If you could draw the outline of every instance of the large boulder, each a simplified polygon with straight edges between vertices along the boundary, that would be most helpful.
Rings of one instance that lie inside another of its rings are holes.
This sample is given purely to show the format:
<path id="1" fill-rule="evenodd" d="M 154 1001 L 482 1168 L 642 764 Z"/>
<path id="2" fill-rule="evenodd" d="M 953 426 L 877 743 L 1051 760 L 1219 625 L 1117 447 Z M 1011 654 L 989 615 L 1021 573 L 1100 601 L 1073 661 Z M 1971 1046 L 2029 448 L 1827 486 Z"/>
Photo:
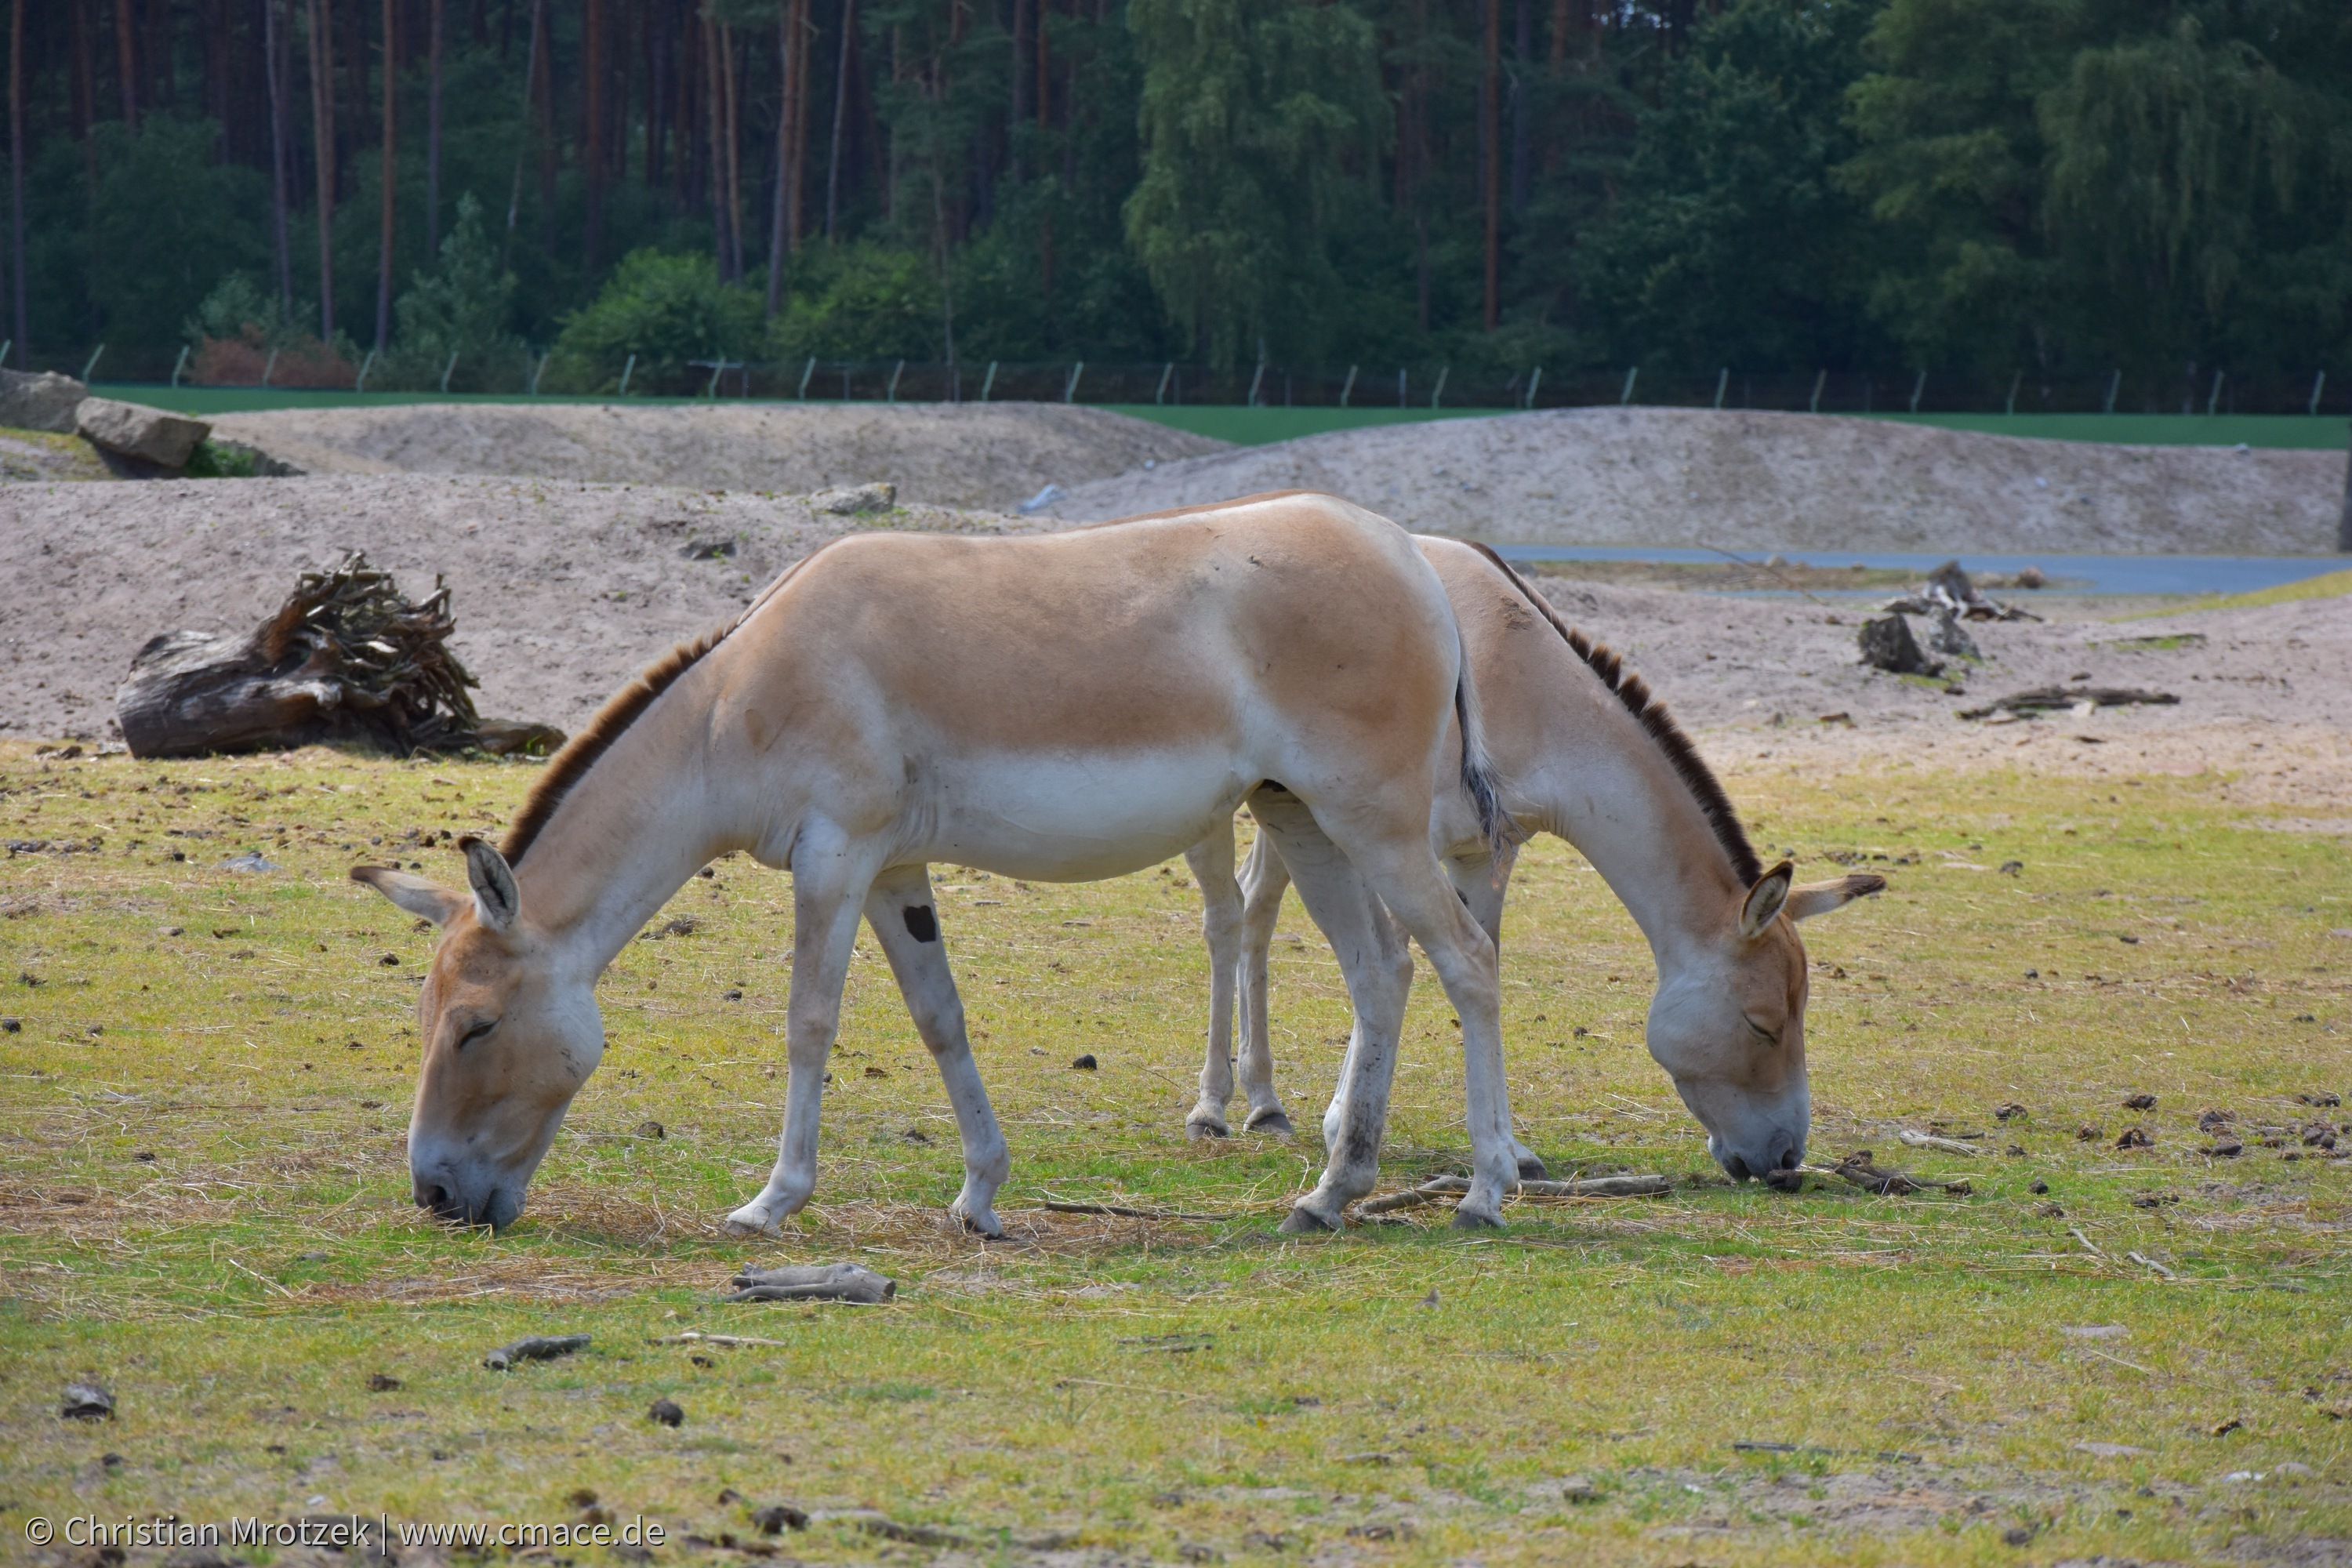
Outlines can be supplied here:
<path id="1" fill-rule="evenodd" d="M 88 387 L 79 380 L 54 372 L 35 374 L 0 370 L 0 426 L 70 435 L 75 429 L 76 407 L 88 397 Z"/>
<path id="2" fill-rule="evenodd" d="M 209 423 L 147 406 L 111 399 L 85 397 L 75 411 L 75 428 L 94 445 L 111 452 L 174 469 L 184 468 L 198 445 L 210 436 Z"/>

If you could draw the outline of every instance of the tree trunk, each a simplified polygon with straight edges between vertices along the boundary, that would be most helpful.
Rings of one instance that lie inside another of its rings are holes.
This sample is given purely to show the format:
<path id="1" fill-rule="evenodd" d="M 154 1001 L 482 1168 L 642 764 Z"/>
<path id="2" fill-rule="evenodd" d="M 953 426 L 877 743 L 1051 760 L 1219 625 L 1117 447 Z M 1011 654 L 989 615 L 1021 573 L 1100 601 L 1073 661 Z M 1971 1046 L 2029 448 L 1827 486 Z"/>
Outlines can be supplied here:
<path id="1" fill-rule="evenodd" d="M 1490 332 L 1499 324 L 1499 222 L 1500 218 L 1499 97 L 1500 0 L 1486 0 L 1482 84 L 1479 106 L 1484 208 L 1484 327 Z"/>
<path id="2" fill-rule="evenodd" d="M 825 225 L 825 237 L 829 246 L 835 241 L 836 234 L 840 174 L 856 26 L 856 0 L 842 0 L 840 37 L 838 42 L 836 90 L 829 141 Z"/>
<path id="3" fill-rule="evenodd" d="M 1511 118 L 1510 208 L 1515 216 L 1523 215 L 1529 198 L 1532 132 L 1528 87 L 1534 68 L 1532 0 L 1516 0 L 1515 30 L 1515 69 L 1510 87 Z"/>
<path id="4" fill-rule="evenodd" d="M 729 210 L 727 229 L 730 253 L 730 277 L 740 284 L 745 274 L 744 244 L 742 232 L 740 99 L 743 85 L 730 25 L 723 22 L 719 25 L 719 61 L 722 72 L 725 147 L 726 194 Z"/>
<path id="5" fill-rule="evenodd" d="M 12 221 L 11 231 L 14 334 L 19 355 L 26 353 L 30 346 L 26 268 L 24 62 L 26 0 L 15 0 L 12 7 L 9 98 Z"/>
<path id="6" fill-rule="evenodd" d="M 320 336 L 331 345 L 334 336 L 332 225 L 335 192 L 335 113 L 332 79 L 333 58 L 331 0 L 310 0 L 310 58 L 316 177 L 320 300 Z"/>
<path id="7" fill-rule="evenodd" d="M 583 24 L 583 172 L 584 177 L 583 273 L 593 279 L 598 269 L 604 162 L 604 8 L 603 0 L 585 0 Z"/>
<path id="8" fill-rule="evenodd" d="M 289 225 L 290 153 L 286 99 L 289 89 L 282 10 L 285 0 L 264 0 L 265 48 L 272 167 L 272 238 L 280 316 L 290 320 L 292 304 Z"/>
<path id="9" fill-rule="evenodd" d="M 124 121 L 131 132 L 136 134 L 140 128 L 140 97 L 138 76 L 139 47 L 133 0 L 116 0 L 116 21 L 119 76 Z"/>
<path id="10" fill-rule="evenodd" d="M 2343 507 L 2340 517 L 2337 547 L 2339 553 L 2352 554 L 2352 443 L 2348 443 L 2347 477 Z"/>
<path id="11" fill-rule="evenodd" d="M 439 254 L 440 182 L 442 142 L 442 105 L 445 0 L 428 0 L 428 91 L 426 163 L 426 230 L 428 266 Z"/>
<path id="12" fill-rule="evenodd" d="M 375 315 L 375 347 L 379 353 L 388 350 L 391 331 L 396 204 L 397 0 L 383 0 L 382 138 L 380 173 L 380 258 Z"/>
<path id="13" fill-rule="evenodd" d="M 783 102 L 776 110 L 776 201 L 767 222 L 767 318 L 776 321 L 776 312 L 783 304 L 783 258 L 785 252 L 785 211 L 793 203 L 793 112 L 800 79 L 795 73 L 797 59 L 807 46 L 793 37 L 793 25 L 801 10 L 796 5 L 786 5 L 776 22 L 776 68 L 783 79 Z"/>
<path id="14" fill-rule="evenodd" d="M 541 69 L 540 48 L 545 0 L 534 0 L 530 35 L 528 46 L 523 99 L 524 121 L 528 124 L 534 98 L 535 82 Z M 510 256 L 519 216 L 520 197 L 529 150 L 527 136 L 519 149 L 511 184 L 505 235 L 501 251 L 501 269 L 505 268 Z"/>

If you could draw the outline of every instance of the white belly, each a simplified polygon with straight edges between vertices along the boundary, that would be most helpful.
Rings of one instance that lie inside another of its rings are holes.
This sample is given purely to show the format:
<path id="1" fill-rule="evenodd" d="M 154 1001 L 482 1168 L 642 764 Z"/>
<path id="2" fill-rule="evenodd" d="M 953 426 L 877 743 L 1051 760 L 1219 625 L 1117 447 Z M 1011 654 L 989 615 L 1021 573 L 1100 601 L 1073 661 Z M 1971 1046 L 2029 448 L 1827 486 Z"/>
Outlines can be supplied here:
<path id="1" fill-rule="evenodd" d="M 1062 755 L 987 756 L 945 762 L 916 779 L 905 819 L 908 831 L 898 860 L 967 864 L 1005 875 L 1051 881 L 1084 881 L 1126 874 L 1177 857 L 1229 819 L 1244 794 L 1260 780 L 1235 776 L 1232 752 L 1221 747 L 1211 752 L 1162 750 Z"/>

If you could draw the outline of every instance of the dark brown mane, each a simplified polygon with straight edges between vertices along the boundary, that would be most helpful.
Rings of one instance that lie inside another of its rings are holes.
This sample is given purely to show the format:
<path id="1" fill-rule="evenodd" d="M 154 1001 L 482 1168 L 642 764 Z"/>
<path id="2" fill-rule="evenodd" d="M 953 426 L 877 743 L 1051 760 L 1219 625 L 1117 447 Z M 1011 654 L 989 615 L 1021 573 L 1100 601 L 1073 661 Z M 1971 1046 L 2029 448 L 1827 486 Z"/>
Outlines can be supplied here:
<path id="1" fill-rule="evenodd" d="M 1752 887 L 1763 875 L 1763 868 L 1724 788 L 1694 745 L 1640 676 L 1625 668 L 1619 655 L 1568 625 L 1549 602 L 1491 548 L 1474 542 L 1472 546 L 1486 558 L 1539 613 L 1636 719 L 1664 753 L 1701 811 L 1743 886 Z"/>
<path id="2" fill-rule="evenodd" d="M 672 685 L 735 631 L 824 546 L 778 575 L 740 614 L 716 628 L 681 643 L 646 668 L 605 701 L 585 727 L 574 736 L 551 759 L 506 835 L 499 850 L 510 866 L 517 866 L 573 788 L 629 727 Z"/>

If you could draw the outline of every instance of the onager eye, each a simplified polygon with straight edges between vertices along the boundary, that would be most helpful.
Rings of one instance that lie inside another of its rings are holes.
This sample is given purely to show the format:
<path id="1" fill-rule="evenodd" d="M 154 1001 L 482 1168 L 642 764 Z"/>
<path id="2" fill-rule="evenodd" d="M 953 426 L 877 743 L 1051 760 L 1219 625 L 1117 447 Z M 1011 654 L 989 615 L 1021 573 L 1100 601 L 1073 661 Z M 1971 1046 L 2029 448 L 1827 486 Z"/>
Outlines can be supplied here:
<path id="1" fill-rule="evenodd" d="M 1756 1037 L 1769 1044 L 1777 1047 L 1780 1043 L 1780 1032 L 1769 1029 L 1756 1022 L 1753 1018 L 1743 1015 L 1743 1021 Z"/>
<path id="2" fill-rule="evenodd" d="M 462 1050 L 465 1047 L 488 1035 L 497 1027 L 499 1020 L 493 1018 L 476 1023 L 462 1035 L 457 1043 L 457 1049 Z"/>

